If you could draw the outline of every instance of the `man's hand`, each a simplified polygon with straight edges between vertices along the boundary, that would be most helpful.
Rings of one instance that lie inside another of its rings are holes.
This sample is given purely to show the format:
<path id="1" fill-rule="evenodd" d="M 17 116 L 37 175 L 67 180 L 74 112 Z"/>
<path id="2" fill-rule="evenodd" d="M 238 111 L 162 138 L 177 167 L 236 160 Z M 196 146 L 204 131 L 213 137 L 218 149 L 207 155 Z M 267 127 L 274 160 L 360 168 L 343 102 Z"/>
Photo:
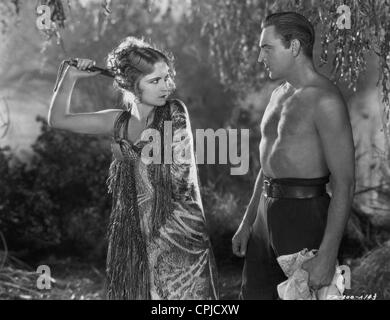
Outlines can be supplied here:
<path id="1" fill-rule="evenodd" d="M 314 290 L 318 290 L 325 286 L 330 285 L 335 273 L 336 269 L 336 262 L 326 256 L 322 256 L 317 254 L 316 256 L 308 260 L 303 263 L 301 268 L 306 271 L 307 271 L 309 275 L 309 279 L 308 284 L 310 288 Z"/>
<path id="2" fill-rule="evenodd" d="M 249 238 L 251 229 L 249 225 L 245 223 L 241 223 L 238 229 L 232 239 L 232 248 L 233 254 L 239 257 L 244 257 L 246 253 L 247 245 Z"/>

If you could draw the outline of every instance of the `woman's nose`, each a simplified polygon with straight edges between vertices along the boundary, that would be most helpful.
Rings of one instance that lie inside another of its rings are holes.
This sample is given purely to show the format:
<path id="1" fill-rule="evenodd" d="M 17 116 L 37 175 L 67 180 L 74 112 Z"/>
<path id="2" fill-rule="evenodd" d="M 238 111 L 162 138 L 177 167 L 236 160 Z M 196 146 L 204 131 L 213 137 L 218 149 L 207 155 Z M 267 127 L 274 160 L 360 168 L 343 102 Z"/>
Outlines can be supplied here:
<path id="1" fill-rule="evenodd" d="M 168 90 L 169 85 L 168 85 L 167 81 L 161 81 L 161 84 L 159 89 L 161 90 L 159 91 L 163 91 L 163 92 Z"/>
<path id="2" fill-rule="evenodd" d="M 164 81 L 163 89 L 166 91 L 168 91 L 172 90 L 173 86 L 174 88 L 173 81 L 171 79 L 167 79 L 169 80 Z"/>

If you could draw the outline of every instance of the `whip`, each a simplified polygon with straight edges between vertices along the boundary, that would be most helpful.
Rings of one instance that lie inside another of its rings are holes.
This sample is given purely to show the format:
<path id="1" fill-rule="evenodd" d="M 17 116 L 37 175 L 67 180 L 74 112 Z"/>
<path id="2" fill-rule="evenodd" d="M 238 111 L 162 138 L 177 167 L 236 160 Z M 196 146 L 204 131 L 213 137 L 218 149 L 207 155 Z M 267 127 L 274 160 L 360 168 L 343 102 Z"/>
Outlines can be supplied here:
<path id="1" fill-rule="evenodd" d="M 62 78 L 66 65 L 77 67 L 77 59 L 71 58 L 72 59 L 63 60 L 59 68 L 55 85 L 53 91 L 54 93 L 57 89 L 58 85 Z M 108 77 L 113 78 L 115 77 L 115 74 L 113 70 L 110 70 L 102 68 L 96 66 L 92 66 L 85 69 L 88 71 L 95 72 L 99 70 L 100 74 Z"/>

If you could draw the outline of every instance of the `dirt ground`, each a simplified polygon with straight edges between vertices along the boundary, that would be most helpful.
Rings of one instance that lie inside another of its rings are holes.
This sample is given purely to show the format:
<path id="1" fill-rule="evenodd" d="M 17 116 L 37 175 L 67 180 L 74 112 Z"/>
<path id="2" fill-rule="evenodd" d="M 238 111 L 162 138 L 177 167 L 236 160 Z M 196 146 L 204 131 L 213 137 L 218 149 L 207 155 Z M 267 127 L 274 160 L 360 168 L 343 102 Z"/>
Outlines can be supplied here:
<path id="1" fill-rule="evenodd" d="M 8 268 L 9 278 L 13 278 L 12 282 L 9 280 L 0 292 L 0 299 L 11 299 L 34 300 L 38 299 L 49 300 L 98 300 L 105 299 L 104 287 L 105 285 L 105 272 L 103 266 L 98 267 L 67 258 L 68 259 L 46 261 L 45 263 L 50 266 L 52 280 L 50 289 L 37 289 L 37 280 L 39 275 L 34 270 L 32 266 L 29 270 L 14 269 Z M 241 261 L 235 259 L 230 263 L 226 262 L 220 263 L 221 267 L 218 267 L 219 277 L 218 276 L 220 300 L 237 300 L 241 283 Z M 4 278 L 6 269 L 2 269 Z"/>

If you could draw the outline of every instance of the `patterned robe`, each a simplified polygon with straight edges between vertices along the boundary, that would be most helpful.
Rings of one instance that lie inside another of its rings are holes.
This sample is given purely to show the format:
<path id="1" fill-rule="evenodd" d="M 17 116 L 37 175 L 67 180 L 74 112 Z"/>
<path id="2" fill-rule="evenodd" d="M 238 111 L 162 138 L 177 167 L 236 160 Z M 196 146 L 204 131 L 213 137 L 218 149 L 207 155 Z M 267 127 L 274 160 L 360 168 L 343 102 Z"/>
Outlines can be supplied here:
<path id="1" fill-rule="evenodd" d="M 173 157 L 169 166 L 149 163 L 142 158 L 142 150 L 151 141 L 142 136 L 140 140 L 132 144 L 127 138 L 127 127 L 130 111 L 124 111 L 119 115 L 115 124 L 115 143 L 113 144 L 114 158 L 110 168 L 110 176 L 108 180 L 109 190 L 113 195 L 113 209 L 111 214 L 108 238 L 109 244 L 107 259 L 108 299 L 218 299 L 216 266 L 206 228 L 206 223 L 201 200 L 193 144 L 193 139 L 187 109 L 180 100 L 169 100 L 165 106 L 157 107 L 151 129 L 161 129 L 165 121 L 172 121 L 173 137 L 171 142 Z M 158 179 L 154 173 L 156 168 L 163 168 L 166 179 Z M 157 192 L 162 189 L 166 199 L 156 205 Z M 169 201 L 170 205 L 165 217 L 161 212 L 161 205 Z M 169 181 L 165 186 L 162 181 Z M 163 154 L 167 153 L 165 148 Z"/>

